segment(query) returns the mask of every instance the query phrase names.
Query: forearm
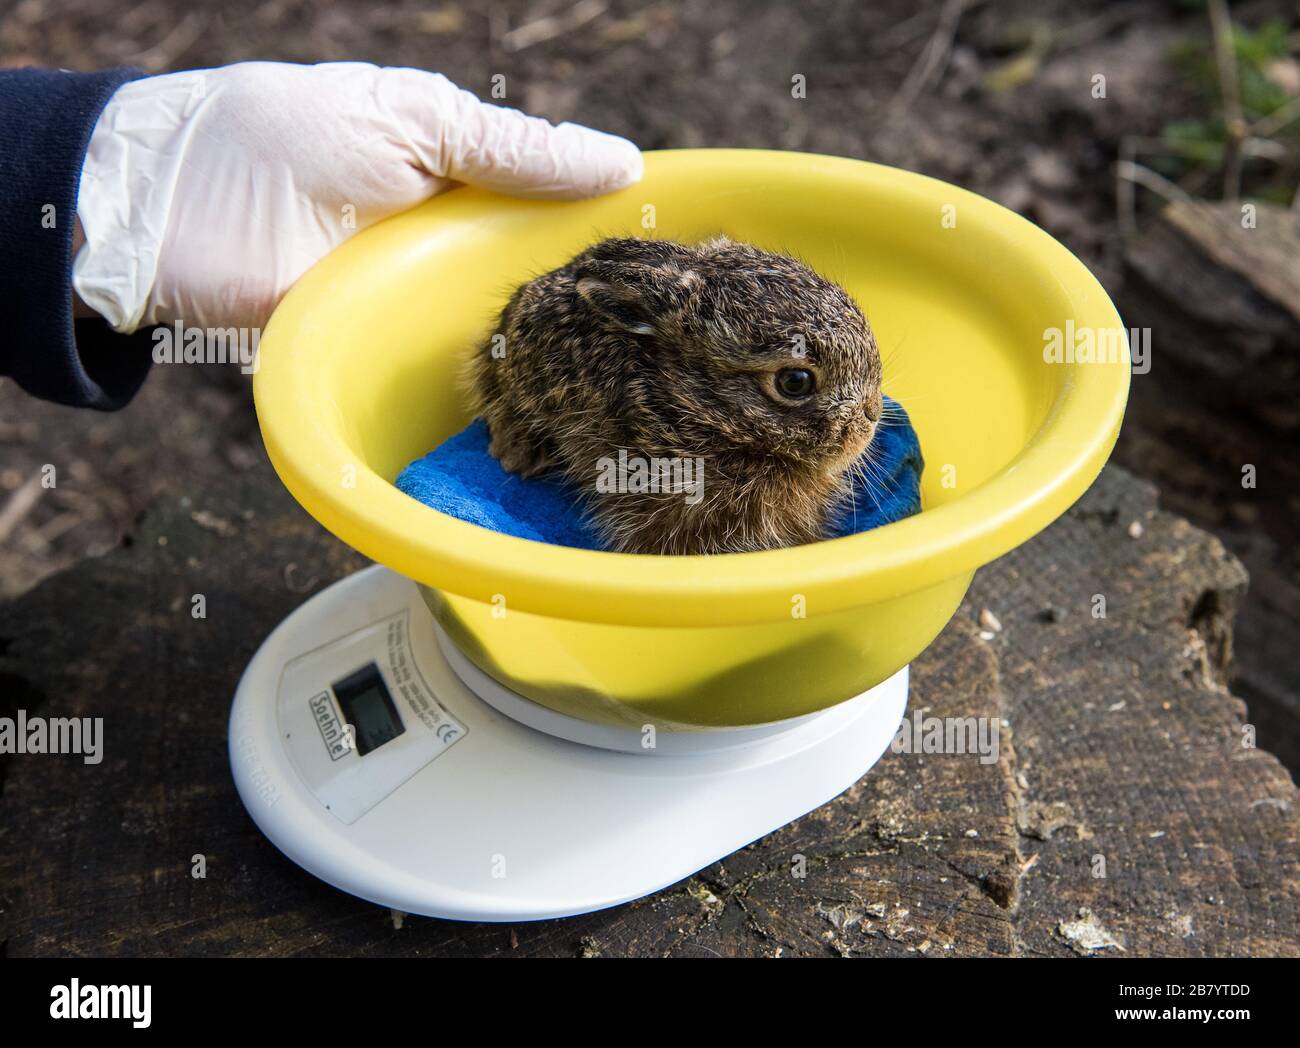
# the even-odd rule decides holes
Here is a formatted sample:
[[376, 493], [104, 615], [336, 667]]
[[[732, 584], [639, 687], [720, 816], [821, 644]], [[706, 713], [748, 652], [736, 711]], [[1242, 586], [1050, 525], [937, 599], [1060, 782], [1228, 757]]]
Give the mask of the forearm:
[[0, 71], [0, 234], [0, 375], [9, 376], [31, 394], [67, 404], [105, 409], [118, 408], [134, 394], [146, 374], [150, 358], [147, 338], [119, 336], [94, 318], [94, 314], [76, 306], [71, 278], [72, 262], [79, 247], [76, 209], [82, 164], [97, 117], [118, 86], [141, 75], [132, 69], [90, 74], [28, 69]]

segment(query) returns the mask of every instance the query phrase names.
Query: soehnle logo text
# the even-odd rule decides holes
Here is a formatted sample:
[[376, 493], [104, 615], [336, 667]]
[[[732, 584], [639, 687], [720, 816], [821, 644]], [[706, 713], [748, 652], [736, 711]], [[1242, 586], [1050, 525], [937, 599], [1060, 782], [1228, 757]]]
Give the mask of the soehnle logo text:
[[69, 985], [55, 985], [51, 990], [50, 1016], [56, 1019], [131, 1019], [133, 1028], [147, 1028], [151, 1021], [151, 986], [117, 986], [81, 985], [79, 980], [74, 978]]
[[323, 740], [332, 760], [337, 760], [351, 751], [354, 747], [350, 735], [338, 718], [328, 693], [323, 692], [311, 700], [309, 704]]

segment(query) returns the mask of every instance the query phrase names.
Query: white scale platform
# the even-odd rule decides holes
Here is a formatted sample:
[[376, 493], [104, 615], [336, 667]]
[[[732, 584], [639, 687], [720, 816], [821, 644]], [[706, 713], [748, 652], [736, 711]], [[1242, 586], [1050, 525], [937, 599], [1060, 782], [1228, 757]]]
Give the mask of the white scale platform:
[[655, 749], [643, 749], [641, 732], [594, 725], [550, 711], [509, 691], [468, 662], [437, 627], [412, 581], [376, 565], [331, 585], [292, 613], [263, 643], [241, 678], [232, 709], [229, 738], [233, 774], [240, 796], [259, 828], [296, 864], [347, 893], [405, 912], [466, 921], [520, 921], [576, 915], [648, 895], [691, 874], [832, 799], [857, 781], [887, 749], [906, 708], [907, 668], [864, 695], [817, 714], [759, 728], [681, 733], [658, 731]]

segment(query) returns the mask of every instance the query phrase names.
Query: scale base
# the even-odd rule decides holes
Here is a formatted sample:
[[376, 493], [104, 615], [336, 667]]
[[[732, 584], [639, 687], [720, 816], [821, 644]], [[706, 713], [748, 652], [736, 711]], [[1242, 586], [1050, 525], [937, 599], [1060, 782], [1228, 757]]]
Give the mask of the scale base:
[[[353, 895], [402, 912], [467, 921], [513, 922], [577, 915], [643, 897], [684, 878], [836, 797], [860, 778], [888, 748], [906, 709], [907, 668], [863, 695], [815, 715], [763, 728], [672, 735], [652, 752], [630, 748], [618, 736], [571, 741], [577, 724], [554, 722], [547, 711], [497, 685], [489, 704], [472, 691], [454, 668], [489, 692], [456, 650], [443, 651], [427, 609], [411, 581], [377, 565], [337, 582], [298, 608], [266, 640], [244, 672], [231, 710], [230, 739], [232, 770], [241, 798], [257, 825], [282, 852], [310, 873]], [[358, 816], [324, 804], [299, 773], [285, 747], [284, 709], [312, 695], [283, 694], [287, 665], [367, 635], [382, 620], [409, 621], [409, 650], [422, 680], [462, 733]], [[382, 747], [357, 760], [378, 768]]]

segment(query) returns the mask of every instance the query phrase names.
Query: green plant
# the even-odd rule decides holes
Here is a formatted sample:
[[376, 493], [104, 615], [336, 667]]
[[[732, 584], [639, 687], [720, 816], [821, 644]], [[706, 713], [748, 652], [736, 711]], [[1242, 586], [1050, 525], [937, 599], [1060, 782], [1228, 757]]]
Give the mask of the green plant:
[[[1224, 80], [1216, 58], [1212, 34], [1208, 29], [1189, 37], [1176, 47], [1172, 56], [1176, 66], [1182, 70], [1194, 97], [1208, 110], [1205, 114], [1166, 122], [1159, 137], [1168, 148], [1168, 154], [1152, 158], [1151, 166], [1171, 178], [1180, 179], [1196, 173], [1215, 171], [1227, 163], [1232, 136]], [[1248, 128], [1283, 111], [1294, 100], [1276, 76], [1275, 69], [1290, 57], [1290, 28], [1282, 21], [1271, 21], [1255, 29], [1231, 23], [1231, 47], [1237, 81], [1235, 102]], [[1300, 120], [1277, 129], [1272, 137], [1279, 142], [1300, 142]], [[1266, 182], [1252, 188], [1257, 194], [1269, 197], [1271, 188], [1277, 188], [1279, 198], [1286, 199], [1285, 187], [1272, 187]]]

